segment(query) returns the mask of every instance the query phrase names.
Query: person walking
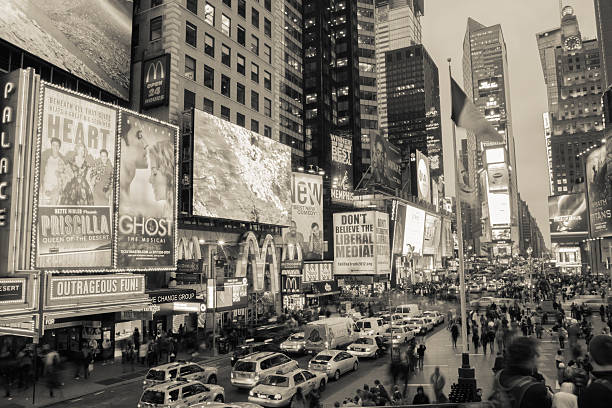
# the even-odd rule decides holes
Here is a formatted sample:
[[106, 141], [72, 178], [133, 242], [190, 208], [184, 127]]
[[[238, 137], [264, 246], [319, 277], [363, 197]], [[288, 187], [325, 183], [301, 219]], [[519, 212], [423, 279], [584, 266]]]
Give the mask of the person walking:
[[478, 334], [478, 330], [475, 328], [473, 331], [472, 337], [472, 341], [474, 345], [474, 353], [478, 354], [478, 349], [480, 341], [480, 338]]
[[418, 359], [418, 367], [422, 372], [424, 365], [424, 356], [426, 349], [424, 342], [421, 342], [417, 349]]
[[417, 386], [417, 391], [413, 399], [412, 404], [415, 405], [421, 405], [430, 404], [430, 400], [428, 396], [424, 393], [424, 389], [423, 386]]
[[447, 402], [447, 399], [443, 392], [445, 384], [445, 378], [441, 373], [439, 367], [435, 367], [434, 373], [430, 376], [430, 382], [432, 385], [435, 398], [435, 403], [442, 403]]
[[497, 329], [495, 333], [495, 342], [497, 345], [498, 352], [503, 353], [504, 349], [504, 330], [501, 324]]
[[488, 336], [486, 330], [485, 332], [486, 328], [484, 327], [483, 326], [483, 331], [481, 334], [481, 342], [483, 350], [484, 355], [486, 356], [487, 352]]
[[591, 370], [592, 379], [579, 395], [579, 408], [600, 408], [609, 407], [612, 400], [612, 336], [606, 335], [595, 335], [589, 344], [589, 353], [591, 358], [592, 372]]
[[309, 408], [309, 404], [304, 395], [301, 387], [298, 387], [294, 396], [291, 401], [290, 408]]
[[459, 334], [459, 329], [456, 323], [454, 323], [451, 328], [451, 334], [453, 347], [456, 349], [457, 347], [457, 341]]
[[566, 329], [562, 326], [561, 325], [558, 329], [558, 337], [560, 348], [563, 349], [565, 348], [565, 341], [567, 337], [568, 333]]

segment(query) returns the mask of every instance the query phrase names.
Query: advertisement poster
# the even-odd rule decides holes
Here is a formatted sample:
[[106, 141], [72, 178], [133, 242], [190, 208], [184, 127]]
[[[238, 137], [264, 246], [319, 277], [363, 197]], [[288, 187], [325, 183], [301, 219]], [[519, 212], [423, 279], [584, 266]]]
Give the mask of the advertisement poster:
[[332, 202], [343, 203], [348, 203], [353, 201], [353, 179], [352, 156], [352, 139], [332, 134], [330, 135], [331, 151], [331, 176], [332, 180], [331, 193]]
[[426, 202], [431, 203], [431, 191], [430, 174], [429, 159], [424, 154], [417, 150], [416, 158], [417, 162], [416, 164], [417, 174], [417, 185], [418, 197]]
[[376, 244], [376, 266], [377, 274], [381, 274], [390, 273], [390, 253], [389, 230], [389, 217], [387, 213], [377, 212], [375, 213], [376, 225], [375, 223], [376, 239], [375, 237]]
[[120, 190], [117, 250], [118, 254], [118, 268], [126, 268], [155, 267], [159, 268], [174, 267], [176, 200], [176, 128], [124, 111], [121, 115], [121, 129]]
[[423, 250], [423, 245], [425, 222], [425, 211], [411, 206], [405, 206], [406, 210], [406, 219], [404, 233], [403, 249], [402, 254], [404, 255], [408, 254], [410, 248], [412, 248], [412, 253], [421, 255]]
[[169, 80], [170, 54], [166, 54], [147, 60], [142, 63], [142, 76], [141, 99], [141, 105], [142, 109], [146, 109], [158, 106], [167, 105], [169, 97]]
[[399, 149], [388, 141], [381, 135], [371, 135], [371, 158], [372, 176], [373, 182], [377, 185], [386, 187], [392, 189], [401, 188], [402, 184], [401, 157], [401, 153]]
[[445, 257], [452, 257], [454, 253], [454, 242], [452, 230], [451, 220], [447, 219], [443, 219], [442, 224], [443, 228], [442, 239], [441, 237], [443, 247], [442, 256]]
[[406, 222], [406, 205], [402, 204], [397, 201], [394, 201], [394, 212], [393, 245], [392, 252], [396, 255], [403, 255], [404, 238], [404, 234]]
[[425, 218], [425, 226], [423, 238], [423, 254], [432, 255], [436, 253], [439, 247], [440, 243], [440, 218], [436, 216], [426, 213]]
[[509, 197], [508, 193], [488, 193], [488, 201], [491, 225], [510, 225], [510, 204]]
[[508, 191], [509, 185], [509, 179], [508, 170], [505, 163], [499, 163], [495, 164], [488, 165], [488, 181], [489, 191]]
[[610, 167], [612, 166], [612, 138], [608, 137], [607, 143], [594, 150], [587, 156], [586, 165], [590, 211], [591, 233], [593, 237], [603, 237], [612, 236], [612, 171]]
[[348, 274], [352, 275], [359, 274], [376, 274], [376, 232], [375, 228], [376, 222], [376, 212], [372, 211], [365, 211], [361, 212], [339, 213], [333, 214], [334, 230], [334, 274]]
[[301, 260], [322, 260], [324, 251], [323, 230], [323, 184], [321, 176], [294, 172], [291, 176], [291, 194], [292, 210], [290, 227], [283, 229], [283, 250], [282, 261]]
[[558, 236], [565, 235], [569, 233], [581, 233], [585, 234], [588, 232], [587, 215], [587, 204], [583, 193], [577, 193], [558, 196], [552, 196], [548, 197], [549, 222], [550, 232], [552, 236]]
[[106, 91], [127, 101], [129, 96], [133, 0], [43, 0], [3, 0], [0, 16], [0, 38]]
[[289, 226], [291, 213], [291, 151], [290, 147], [199, 110], [195, 110], [193, 127], [194, 137], [193, 200], [193, 213], [200, 216], [283, 226]]
[[308, 262], [304, 263], [304, 272], [302, 280], [303, 283], [317, 282], [322, 281], [328, 281], [333, 280], [333, 261], [322, 261], [320, 262]]
[[510, 241], [511, 239], [511, 232], [510, 228], [503, 228], [501, 229], [492, 229], [491, 232], [491, 237], [492, 241]]
[[37, 245], [37, 267], [111, 267], [111, 240], [113, 225], [113, 198], [115, 167], [116, 110], [101, 104], [46, 85], [44, 89], [40, 138], [40, 160], [38, 192]]

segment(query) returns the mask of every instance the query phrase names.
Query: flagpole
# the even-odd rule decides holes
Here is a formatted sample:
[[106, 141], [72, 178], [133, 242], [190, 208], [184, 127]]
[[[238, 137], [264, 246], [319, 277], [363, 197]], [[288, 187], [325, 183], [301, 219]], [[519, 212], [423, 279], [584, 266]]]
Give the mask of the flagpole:
[[[453, 156], [454, 154], [455, 172], [455, 184], [456, 206], [457, 236], [458, 241], [459, 263], [458, 267], [460, 287], [460, 300], [461, 322], [461, 330], [462, 348], [464, 354], [468, 353], [467, 327], [466, 304], [466, 292], [464, 270], [463, 234], [463, 228], [461, 212], [460, 184], [459, 179], [457, 149], [455, 124], [452, 120]], [[451, 66], [451, 58], [448, 58], [449, 79], [452, 81]]]

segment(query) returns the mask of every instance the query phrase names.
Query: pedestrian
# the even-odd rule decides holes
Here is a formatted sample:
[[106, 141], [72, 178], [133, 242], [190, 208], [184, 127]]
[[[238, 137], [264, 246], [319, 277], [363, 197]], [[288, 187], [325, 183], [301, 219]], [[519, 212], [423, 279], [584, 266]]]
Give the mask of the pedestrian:
[[309, 408], [309, 405], [304, 395], [301, 387], [298, 387], [294, 396], [291, 401], [290, 408]]
[[137, 350], [139, 350], [141, 341], [140, 336], [139, 329], [137, 328], [135, 328], [133, 334], [133, 340], [134, 348]]
[[503, 355], [502, 355], [501, 351], [498, 351], [498, 352], [495, 359], [494, 365], [492, 369], [492, 371], [496, 374], [503, 369], [504, 361]]
[[445, 384], [445, 380], [444, 376], [440, 373], [440, 368], [436, 366], [434, 372], [430, 378], [430, 383], [432, 384], [435, 400], [434, 402], [438, 403], [442, 403], [447, 402], [447, 399], [443, 392]]
[[560, 348], [563, 349], [565, 348], [565, 341], [567, 337], [568, 333], [566, 329], [562, 326], [561, 325], [558, 329], [558, 337]]
[[478, 330], [474, 328], [472, 336], [472, 341], [474, 345], [474, 353], [478, 354], [478, 349], [480, 341], [480, 338], [478, 334]]
[[481, 342], [483, 350], [484, 355], [486, 356], [487, 352], [488, 337], [487, 332], [483, 331], [481, 335]]
[[375, 387], [379, 393], [382, 398], [388, 401], [391, 401], [391, 397], [382, 383], [377, 379], [374, 381]]
[[423, 341], [421, 343], [417, 349], [418, 359], [418, 368], [421, 370], [423, 370], [424, 364], [424, 354], [426, 350], [426, 347]]
[[504, 349], [504, 333], [503, 324], [498, 327], [498, 328], [495, 333], [495, 341], [497, 345], [498, 352], [503, 353]]
[[428, 396], [424, 393], [424, 389], [423, 386], [417, 386], [417, 391], [413, 399], [412, 404], [415, 405], [419, 405], [430, 404], [430, 400]]
[[49, 396], [53, 398], [55, 389], [57, 389], [61, 385], [59, 367], [59, 354], [53, 350], [49, 350], [45, 356], [45, 370], [46, 382], [49, 392]]
[[574, 393], [575, 387], [573, 383], [569, 382], [563, 382], [560, 387], [560, 391], [555, 394], [552, 399], [552, 408], [578, 408], [578, 402], [577, 397]]
[[593, 379], [589, 383], [587, 387], [583, 389], [579, 396], [579, 408], [600, 408], [609, 407], [612, 400], [612, 336], [606, 335], [598, 335], [593, 337], [589, 345], [589, 352], [591, 359], [592, 370], [591, 374]]
[[401, 376], [402, 371], [401, 356], [401, 351], [399, 347], [393, 346], [391, 352], [391, 362], [390, 367], [391, 375], [393, 379], [393, 384], [397, 386], [397, 381]]
[[145, 360], [147, 356], [148, 347], [148, 343], [143, 337], [143, 343], [139, 345], [138, 352], [138, 356], [140, 364], [143, 365], [145, 364]]
[[456, 349], [457, 347], [457, 340], [459, 335], [459, 331], [458, 327], [456, 323], [454, 323], [451, 328], [451, 334], [453, 347]]

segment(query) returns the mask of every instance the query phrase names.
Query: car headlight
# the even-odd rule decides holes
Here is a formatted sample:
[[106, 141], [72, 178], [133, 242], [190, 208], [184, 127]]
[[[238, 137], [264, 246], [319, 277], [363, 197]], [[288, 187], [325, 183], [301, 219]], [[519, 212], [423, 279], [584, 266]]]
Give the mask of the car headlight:
[[371, 351], [371, 347], [370, 349], [369, 347], [365, 349], [366, 352], [370, 352]]
[[146, 385], [147, 383], [147, 381], [145, 380], [143, 380], [143, 385]]
[[259, 375], [255, 375], [254, 379], [256, 383], [257, 382], [260, 380], [260, 376]]
[[253, 391], [254, 390], [250, 390], [249, 392], [249, 396], [254, 396], [255, 395]]
[[326, 340], [324, 344], [327, 349], [329, 346], [329, 342], [327, 341]]
[[280, 394], [275, 394], [273, 398], [276, 400], [280, 400], [282, 399], [282, 395]]
[[231, 372], [231, 378], [235, 378], [235, 373], [233, 372]]

